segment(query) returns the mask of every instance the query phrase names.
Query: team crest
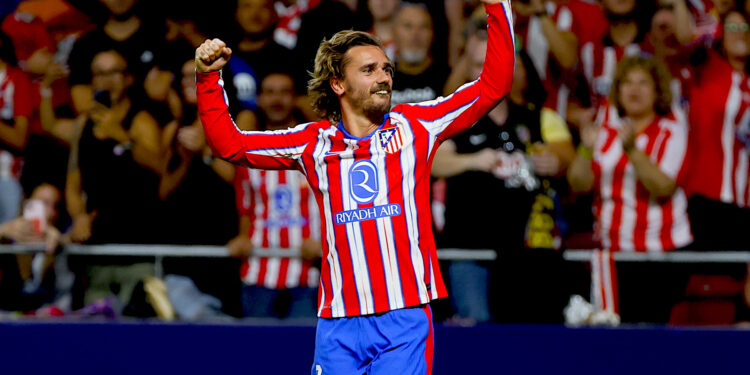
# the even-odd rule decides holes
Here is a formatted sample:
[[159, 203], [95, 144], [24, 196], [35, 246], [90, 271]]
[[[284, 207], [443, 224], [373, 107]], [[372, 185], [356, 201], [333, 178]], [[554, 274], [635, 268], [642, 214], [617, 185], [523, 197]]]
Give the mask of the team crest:
[[388, 153], [394, 153], [400, 150], [403, 144], [402, 126], [397, 122], [391, 120], [392, 122], [377, 132], [377, 139], [382, 149]]

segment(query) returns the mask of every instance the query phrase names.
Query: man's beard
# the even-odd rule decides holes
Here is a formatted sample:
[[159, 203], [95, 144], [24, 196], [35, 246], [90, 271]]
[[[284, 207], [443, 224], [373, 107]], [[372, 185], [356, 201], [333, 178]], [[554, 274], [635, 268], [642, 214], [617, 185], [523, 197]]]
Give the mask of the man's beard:
[[347, 88], [347, 91], [356, 93], [352, 97], [352, 105], [356, 108], [361, 108], [364, 115], [374, 123], [379, 123], [384, 115], [390, 111], [390, 98], [381, 104], [375, 103], [372, 96], [375, 92], [385, 90], [391, 93], [391, 89], [388, 85], [382, 84], [374, 87], [368, 91], [353, 91], [351, 86]]

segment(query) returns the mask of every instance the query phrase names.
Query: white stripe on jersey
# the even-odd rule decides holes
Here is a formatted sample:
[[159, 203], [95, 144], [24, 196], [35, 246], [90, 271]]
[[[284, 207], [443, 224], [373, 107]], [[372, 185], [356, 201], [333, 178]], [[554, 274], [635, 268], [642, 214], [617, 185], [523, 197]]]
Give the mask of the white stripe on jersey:
[[451, 123], [467, 109], [473, 105], [479, 98], [478, 96], [468, 103], [451, 112], [448, 113], [442, 117], [432, 121], [421, 121], [423, 125], [434, 137], [438, 137]]
[[[286, 276], [285, 285], [289, 288], [296, 286], [300, 277], [302, 268], [302, 260], [298, 258], [290, 258], [288, 262], [287, 272]], [[303, 286], [302, 284], [298, 286]]]
[[672, 215], [674, 224], [673, 224], [671, 233], [674, 246], [678, 249], [689, 245], [693, 240], [689, 222], [689, 216], [685, 214], [687, 211], [687, 205], [688, 201], [684, 191], [682, 188], [678, 188], [674, 195]]
[[745, 193], [747, 185], [748, 165], [748, 155], [745, 148], [741, 148], [737, 156], [738, 160], [735, 175], [735, 180], [736, 204], [740, 207], [744, 207], [748, 204], [745, 200]]
[[732, 168], [734, 164], [734, 158], [735, 126], [734, 122], [741, 103], [741, 91], [739, 86], [743, 76], [737, 72], [732, 72], [732, 81], [726, 103], [724, 118], [724, 122], [721, 135], [721, 141], [724, 159], [722, 167], [722, 182], [720, 196], [722, 202], [729, 203], [734, 203], [734, 199], [732, 183]]
[[247, 276], [246, 281], [249, 285], [253, 285], [260, 284], [259, 281], [260, 262], [258, 257], [253, 256], [249, 259], [250, 265], [250, 270], [251, 270]]
[[[627, 163], [622, 183], [621, 193], [622, 199], [622, 209], [620, 213], [619, 244], [620, 249], [624, 251], [632, 251], [634, 248], [634, 239], [633, 235], [636, 221], [636, 179], [637, 181], [636, 173], [632, 164]], [[640, 138], [636, 139], [636, 144], [642, 144], [648, 139]], [[617, 220], [613, 216], [612, 221]], [[636, 146], [640, 149], [644, 148]]]
[[[364, 247], [360, 222], [345, 223], [346, 232], [349, 245], [349, 252], [353, 267], [355, 284], [359, 299], [360, 309], [360, 313], [363, 315], [374, 313], [374, 307], [368, 268], [364, 251]], [[354, 162], [354, 152], [357, 142], [356, 140], [345, 139], [348, 148], [338, 154], [340, 159], [341, 193], [341, 197], [344, 211], [348, 211], [357, 209], [358, 205], [351, 195], [350, 188], [349, 172]]]
[[401, 149], [400, 161], [403, 179], [402, 184], [402, 193], [404, 198], [404, 205], [403, 210], [407, 224], [407, 232], [410, 243], [410, 255], [415, 274], [416, 282], [419, 292], [419, 298], [421, 303], [425, 303], [429, 302], [429, 298], [424, 281], [425, 270], [422, 255], [419, 246], [419, 237], [418, 216], [415, 198], [416, 183], [414, 173], [416, 169], [416, 151], [414, 145], [414, 135], [410, 123], [406, 120], [403, 133], [405, 146]]
[[430, 278], [431, 288], [431, 295], [433, 299], [437, 299], [438, 297], [437, 290], [437, 286], [435, 278], [435, 272], [433, 267], [432, 258], [430, 258], [429, 261]]
[[663, 247], [660, 235], [663, 224], [663, 211], [661, 206], [656, 204], [649, 204], [647, 212], [647, 219], [648, 221], [645, 235], [646, 241], [646, 247], [649, 252], [662, 252]]
[[325, 288], [322, 279], [318, 279], [319, 296], [320, 296], [318, 303], [318, 311], [317, 315], [319, 316], [322, 315], [322, 311], [324, 307], [326, 299]]
[[[346, 315], [345, 308], [343, 301], [343, 290], [340, 260], [336, 246], [336, 239], [333, 226], [328, 225], [326, 228], [326, 239], [328, 243], [328, 255], [326, 259], [329, 266], [332, 292], [330, 309], [331, 308], [331, 317], [342, 317]], [[315, 160], [315, 171], [318, 177], [318, 188], [323, 194], [323, 206], [326, 223], [334, 223], [331, 210], [330, 194], [325, 193], [329, 190], [327, 171], [323, 155], [330, 150], [332, 146], [329, 137], [334, 135], [337, 129], [334, 127], [319, 130], [318, 139], [313, 155], [313, 160]], [[325, 300], [320, 303], [321, 308], [324, 308]]]
[[[300, 179], [305, 177], [297, 171], [293, 170], [278, 171], [285, 174], [285, 185], [293, 192], [292, 197], [291, 207], [287, 215], [289, 217], [302, 217], [301, 208], [301, 197], [302, 195], [300, 187], [301, 183]], [[300, 219], [288, 224], [289, 240], [289, 248], [293, 249], [297, 249], [301, 248], [303, 240], [302, 229], [305, 223]]]
[[[390, 216], [376, 219], [376, 224], [382, 261], [384, 269], [384, 276], [388, 297], [389, 309], [396, 309], [404, 307], [403, 294], [402, 296], [397, 260], [395, 250], [396, 246], [394, 237], [392, 220]], [[371, 142], [370, 147], [371, 154], [378, 155], [371, 160], [375, 163], [378, 176], [378, 186], [384, 187], [379, 190], [374, 202], [375, 206], [385, 205], [389, 203], [388, 196], [388, 179], [386, 171], [385, 155], [377, 153], [377, 142]]]
[[277, 285], [278, 276], [280, 271], [281, 259], [277, 257], [267, 257], [265, 278], [263, 285], [270, 289], [275, 289]]
[[275, 156], [292, 155], [297, 159], [302, 153], [307, 146], [307, 144], [303, 144], [303, 145], [295, 147], [283, 148], [261, 149], [253, 150], [249, 150], [245, 153], [256, 155], [265, 156]]
[[253, 186], [254, 195], [253, 198], [255, 202], [255, 217], [252, 236], [250, 237], [254, 248], [263, 248], [263, 240], [264, 220], [263, 216], [265, 208], [265, 205], [260, 193], [260, 188], [262, 180], [262, 171], [255, 169], [249, 169], [249, 173], [251, 177], [251, 182]]
[[[273, 193], [278, 189], [279, 183], [278, 184], [279, 177], [278, 173], [271, 172], [269, 173], [265, 173], [266, 190], [268, 197], [268, 205], [267, 209], [268, 213], [267, 224], [270, 222], [276, 222], [280, 219], [280, 215], [277, 211], [278, 204], [277, 199], [277, 195]], [[280, 227], [277, 225], [266, 225], [266, 228], [269, 246], [273, 248], [277, 248], [281, 247]]]

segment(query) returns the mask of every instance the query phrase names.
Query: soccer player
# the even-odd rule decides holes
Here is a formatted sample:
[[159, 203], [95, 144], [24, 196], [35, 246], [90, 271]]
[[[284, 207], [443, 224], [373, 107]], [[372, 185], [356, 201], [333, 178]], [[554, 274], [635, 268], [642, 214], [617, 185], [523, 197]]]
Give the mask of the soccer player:
[[510, 91], [514, 64], [514, 45], [510, 2], [506, 0], [483, 0], [488, 14], [488, 43], [485, 67], [479, 79], [462, 87], [452, 95], [423, 103], [399, 105], [390, 110], [393, 65], [386, 56], [379, 41], [367, 33], [343, 30], [320, 44], [308, 90], [314, 107], [326, 120], [298, 125], [292, 129], [263, 132], [246, 132], [238, 129], [230, 118], [220, 71], [233, 53], [220, 39], [207, 40], [196, 51], [199, 111], [209, 145], [219, 157], [254, 168], [273, 169], [296, 169], [305, 174], [320, 208], [323, 246], [315, 355], [311, 374], [430, 374], [432, 366], [432, 317], [428, 302], [448, 295], [439, 271], [430, 219], [429, 179], [433, 153], [443, 141], [467, 129], [491, 109]]

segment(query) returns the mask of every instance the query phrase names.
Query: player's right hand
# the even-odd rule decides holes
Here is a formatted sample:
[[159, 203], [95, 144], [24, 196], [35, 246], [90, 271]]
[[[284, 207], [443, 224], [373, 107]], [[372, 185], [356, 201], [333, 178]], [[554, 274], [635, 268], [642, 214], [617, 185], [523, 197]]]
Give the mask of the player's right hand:
[[226, 46], [224, 42], [217, 38], [213, 39], [208, 39], [197, 48], [195, 56], [196, 70], [203, 73], [218, 71], [222, 69], [224, 65], [228, 62], [232, 54], [232, 50]]

